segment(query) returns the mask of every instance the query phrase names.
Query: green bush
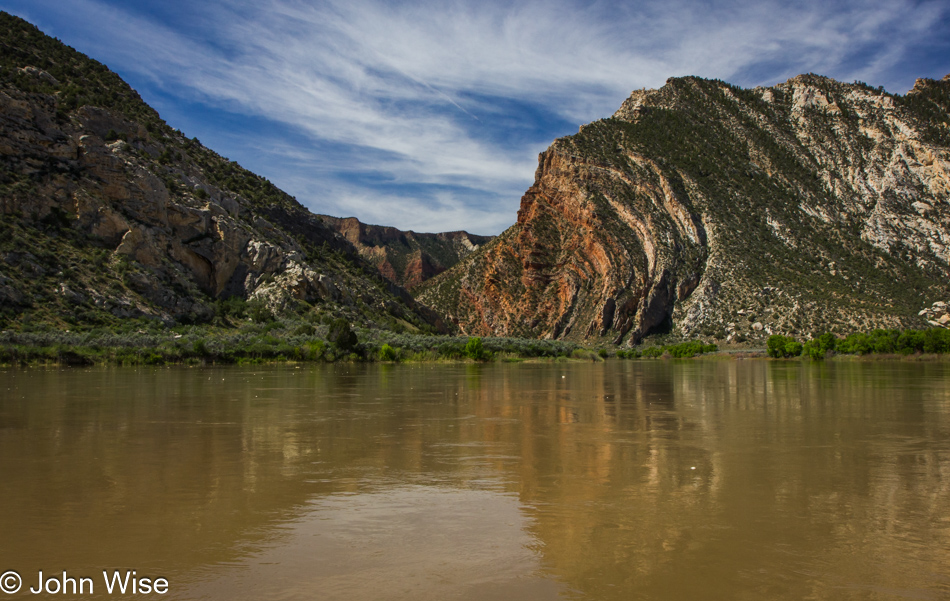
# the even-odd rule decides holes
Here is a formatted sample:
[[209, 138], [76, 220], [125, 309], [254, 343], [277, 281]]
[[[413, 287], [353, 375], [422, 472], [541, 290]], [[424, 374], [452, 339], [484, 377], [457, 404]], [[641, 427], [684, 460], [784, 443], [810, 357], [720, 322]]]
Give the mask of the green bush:
[[209, 350], [205, 341], [200, 339], [193, 342], [193, 350], [196, 356], [205, 357], [211, 354]]
[[603, 360], [600, 355], [593, 351], [586, 349], [581, 348], [577, 348], [571, 353], [571, 357], [574, 359], [596, 362]]
[[780, 335], [771, 335], [767, 341], [767, 355], [773, 358], [787, 358], [800, 356], [804, 350], [804, 345], [793, 338]]
[[839, 341], [838, 348], [842, 353], [863, 355], [871, 352], [872, 348], [870, 338], [866, 333], [852, 333], [843, 340]]
[[818, 345], [821, 351], [825, 354], [836, 349], [837, 339], [834, 334], [827, 332], [816, 338]]
[[803, 346], [802, 354], [807, 357], [814, 360], [820, 360], [824, 359], [826, 355], [835, 349], [837, 340], [833, 334], [829, 333], [825, 333], [816, 338], [811, 339], [805, 342]]
[[274, 320], [274, 316], [264, 301], [257, 299], [247, 303], [250, 319], [256, 323], [266, 323]]
[[837, 342], [835, 350], [840, 353], [862, 355], [872, 353], [888, 354], [895, 353], [907, 355], [915, 353], [925, 353], [940, 354], [950, 352], [950, 330], [939, 328], [933, 328], [925, 330], [916, 330], [910, 329], [901, 331], [877, 329], [868, 334], [864, 333], [854, 333]]
[[922, 349], [926, 353], [946, 353], [950, 352], [950, 330], [939, 328], [934, 328], [924, 331]]
[[323, 357], [325, 349], [325, 343], [321, 340], [312, 340], [304, 343], [303, 348], [303, 357], [304, 359], [313, 361], [321, 359]]
[[383, 344], [379, 352], [379, 359], [382, 361], [397, 361], [397, 354], [395, 350], [388, 344]]
[[801, 355], [803, 350], [803, 345], [796, 340], [792, 339], [785, 344], [784, 351], [786, 357], [797, 357]]
[[924, 344], [924, 333], [917, 330], [905, 330], [899, 335], [897, 342], [898, 352], [904, 354], [911, 354], [915, 352], [922, 352]]
[[896, 352], [899, 333], [897, 330], [892, 330], [874, 329], [868, 337], [868, 342], [871, 352], [876, 353], [892, 353]]
[[464, 352], [466, 356], [474, 360], [484, 360], [486, 357], [486, 353], [483, 347], [483, 343], [481, 337], [470, 337], [465, 345]]
[[675, 358], [690, 358], [705, 353], [718, 351], [718, 347], [714, 344], [704, 344], [698, 341], [693, 341], [664, 347], [663, 350]]
[[776, 358], [785, 358], [785, 348], [790, 339], [786, 336], [775, 334], [777, 335], [771, 335], [767, 340], [767, 353], [769, 357]]
[[358, 343], [358, 339], [355, 333], [351, 330], [350, 325], [344, 318], [336, 318], [330, 325], [327, 338], [334, 346], [341, 351], [348, 353], [354, 349]]
[[293, 334], [299, 336], [313, 336], [316, 331], [313, 325], [308, 323], [303, 323], [294, 330]]

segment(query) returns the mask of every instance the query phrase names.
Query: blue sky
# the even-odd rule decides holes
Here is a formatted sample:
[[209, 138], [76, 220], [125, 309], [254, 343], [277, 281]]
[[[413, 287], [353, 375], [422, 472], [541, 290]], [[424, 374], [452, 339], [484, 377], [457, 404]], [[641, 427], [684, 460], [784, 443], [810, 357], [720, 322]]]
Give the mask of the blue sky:
[[753, 1], [667, 0], [661, 2], [479, 1], [416, 2], [268, 0], [197, 1], [164, 0], [0, 0], [0, 8], [22, 17], [121, 74], [168, 123], [278, 185], [314, 211], [419, 231], [465, 230], [495, 235], [514, 222], [521, 195], [532, 182], [538, 156], [555, 138], [576, 132], [578, 125], [611, 115], [633, 89], [660, 87], [669, 76], [692, 75], [722, 79], [742, 86], [773, 85], [800, 73], [815, 72], [844, 81], [860, 80], [896, 93], [906, 93], [917, 77], [941, 78], [950, 72], [950, 2], [890, 0]]

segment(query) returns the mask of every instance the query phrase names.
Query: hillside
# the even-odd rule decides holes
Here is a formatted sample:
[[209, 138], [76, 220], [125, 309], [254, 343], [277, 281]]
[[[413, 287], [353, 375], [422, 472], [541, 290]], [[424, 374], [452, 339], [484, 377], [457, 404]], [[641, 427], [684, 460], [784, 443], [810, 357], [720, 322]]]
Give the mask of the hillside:
[[539, 337], [632, 344], [655, 332], [732, 341], [759, 340], [772, 333], [799, 334], [927, 325], [920, 311], [950, 295], [950, 80], [921, 80], [903, 97], [859, 83], [845, 84], [815, 75], [803, 75], [771, 88], [748, 89], [694, 77], [669, 79], [662, 89], [635, 91], [612, 117], [583, 126], [577, 134], [557, 140], [540, 158], [534, 185], [523, 196], [516, 224], [450, 270], [421, 285], [416, 297], [444, 314], [469, 334]]
[[255, 303], [275, 313], [315, 311], [373, 327], [434, 328], [439, 320], [404, 290], [381, 277], [346, 239], [276, 186], [168, 126], [127, 84], [103, 65], [49, 37], [19, 18], [0, 12], [0, 328], [20, 328], [42, 323], [54, 326], [105, 325], [130, 317], [154, 318], [169, 323], [198, 323], [212, 320], [222, 301], [234, 297]]
[[353, 217], [343, 218], [320, 215], [321, 219], [357, 248], [362, 257], [375, 266], [383, 276], [397, 284], [411, 290], [426, 280], [457, 264], [461, 259], [492, 239], [492, 237], [476, 235], [463, 231], [436, 233], [419, 233], [412, 231], [403, 231], [393, 227], [366, 224]]

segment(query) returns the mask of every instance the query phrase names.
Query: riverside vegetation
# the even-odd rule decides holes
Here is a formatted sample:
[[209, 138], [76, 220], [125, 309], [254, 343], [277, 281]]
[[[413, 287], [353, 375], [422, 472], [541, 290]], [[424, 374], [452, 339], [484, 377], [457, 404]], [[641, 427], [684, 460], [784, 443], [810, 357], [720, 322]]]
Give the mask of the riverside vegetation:
[[[602, 361], [612, 357], [609, 349], [585, 347], [569, 341], [497, 337], [472, 337], [422, 334], [353, 327], [345, 319], [315, 312], [302, 316], [275, 317], [261, 305], [231, 301], [218, 304], [215, 325], [181, 325], [170, 328], [158, 321], [140, 318], [125, 320], [120, 327], [83, 329], [76, 331], [54, 329], [41, 326], [18, 331], [0, 331], [0, 365], [86, 365], [249, 364], [276, 362], [328, 362], [511, 361], [531, 360], [554, 361]], [[950, 329], [933, 328], [924, 330], [874, 330], [869, 333], [854, 333], [839, 339], [829, 332], [803, 343], [792, 337], [773, 335], [768, 338], [766, 352], [769, 357], [822, 359], [835, 355], [933, 355], [950, 353]], [[686, 359], [719, 352], [717, 344], [688, 341], [612, 351], [616, 359]]]

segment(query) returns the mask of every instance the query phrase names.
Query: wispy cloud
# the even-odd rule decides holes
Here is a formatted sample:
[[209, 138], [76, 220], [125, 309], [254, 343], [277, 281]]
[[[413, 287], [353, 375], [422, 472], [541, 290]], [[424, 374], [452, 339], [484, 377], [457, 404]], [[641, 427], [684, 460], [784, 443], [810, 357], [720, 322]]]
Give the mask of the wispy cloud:
[[[948, 8], [944, 2], [887, 1], [800, 2], [754, 1], [576, 2], [557, 0], [512, 3], [463, 1], [419, 2], [266, 0], [184, 4], [161, 12], [137, 10], [115, 0], [78, 0], [68, 3], [32, 0], [29, 15], [64, 24], [63, 38], [165, 96], [167, 102], [197, 103], [275, 124], [227, 132], [209, 112], [206, 121], [193, 123], [202, 139], [211, 138], [234, 146], [216, 149], [265, 174], [317, 211], [356, 215], [362, 219], [422, 230], [473, 229], [492, 234], [513, 222], [521, 193], [530, 184], [539, 151], [578, 124], [609, 115], [633, 88], [660, 86], [667, 77], [690, 74], [720, 78], [744, 85], [770, 85], [805, 71], [905, 88], [919, 73], [900, 75], [900, 68], [929, 42], [946, 48]], [[289, 130], [303, 143], [290, 150], [278, 138]], [[950, 70], [947, 53], [930, 66]]]

